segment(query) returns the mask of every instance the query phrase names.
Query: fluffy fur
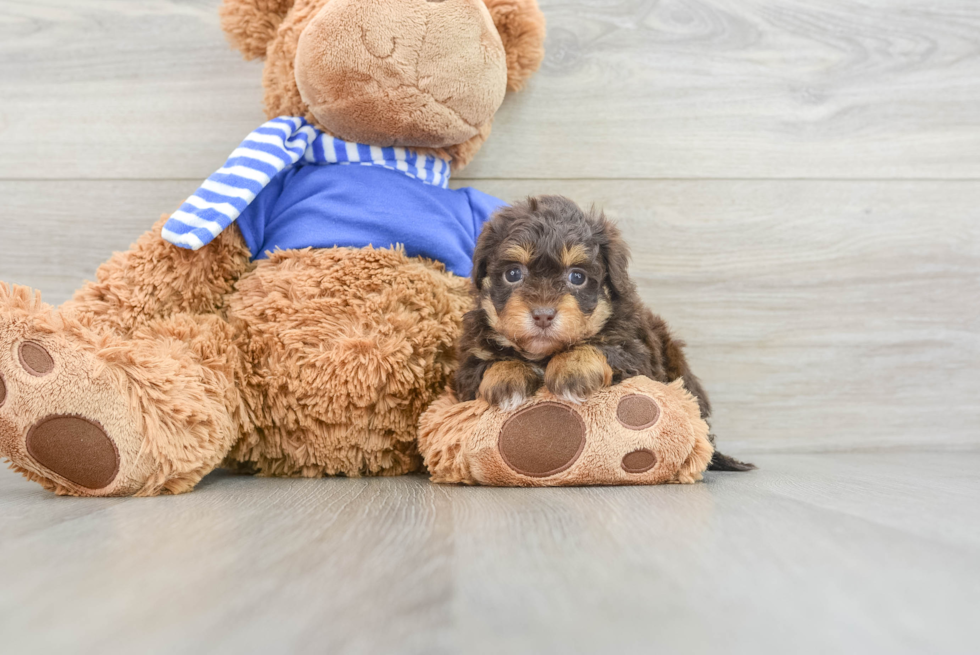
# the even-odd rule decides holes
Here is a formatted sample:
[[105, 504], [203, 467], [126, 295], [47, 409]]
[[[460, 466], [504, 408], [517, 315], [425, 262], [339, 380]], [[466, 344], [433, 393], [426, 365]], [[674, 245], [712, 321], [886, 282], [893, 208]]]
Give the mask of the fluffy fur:
[[[477, 305], [464, 316], [464, 332], [459, 351], [460, 368], [455, 377], [455, 392], [462, 402], [480, 397], [490, 403], [511, 409], [535, 394], [542, 384], [555, 395], [567, 401], [580, 403], [602, 388], [640, 375], [664, 383], [679, 379], [697, 399], [703, 419], [710, 417], [711, 408], [706, 392], [684, 358], [683, 343], [672, 336], [665, 322], [644, 306], [628, 273], [630, 252], [617, 227], [600, 214], [587, 214], [568, 198], [546, 195], [500, 210], [486, 226], [476, 246], [472, 286]], [[715, 452], [711, 467], [716, 470], [746, 470], [754, 467]]]

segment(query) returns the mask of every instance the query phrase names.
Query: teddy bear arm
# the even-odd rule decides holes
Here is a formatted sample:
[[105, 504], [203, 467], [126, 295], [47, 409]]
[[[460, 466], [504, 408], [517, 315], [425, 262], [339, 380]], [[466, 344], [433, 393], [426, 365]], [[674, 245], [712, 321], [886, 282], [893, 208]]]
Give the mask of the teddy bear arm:
[[221, 314], [228, 296], [241, 276], [252, 268], [251, 254], [238, 228], [234, 225], [222, 232], [208, 245], [197, 251], [182, 249], [164, 240], [160, 232], [166, 221], [165, 216], [126, 251], [116, 253], [98, 269], [95, 281], [88, 281], [63, 308], [89, 327], [125, 336], [151, 321], [181, 313], [196, 315]]
[[245, 58], [249, 60], [265, 56], [268, 44], [272, 41], [283, 19], [296, 0], [225, 0], [220, 9], [221, 25], [233, 47], [241, 51]]

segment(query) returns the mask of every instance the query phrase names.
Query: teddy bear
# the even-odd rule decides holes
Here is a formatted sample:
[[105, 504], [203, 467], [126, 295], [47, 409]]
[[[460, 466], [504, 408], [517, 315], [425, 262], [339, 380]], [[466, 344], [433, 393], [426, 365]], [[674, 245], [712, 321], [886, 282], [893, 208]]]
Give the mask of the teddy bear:
[[0, 454], [19, 472], [57, 494], [84, 496], [147, 496], [187, 492], [217, 466], [267, 476], [398, 475], [421, 470], [417, 440], [419, 416], [445, 389], [455, 365], [454, 349], [468, 298], [469, 257], [481, 225], [502, 202], [472, 189], [448, 189], [449, 175], [467, 165], [490, 134], [493, 117], [507, 92], [521, 89], [543, 58], [544, 20], [535, 0], [225, 0], [221, 9], [222, 29], [246, 58], [264, 58], [265, 108], [269, 121], [255, 130], [176, 212], [163, 217], [127, 251], [114, 254], [66, 304], [52, 309], [31, 289], [0, 283]]

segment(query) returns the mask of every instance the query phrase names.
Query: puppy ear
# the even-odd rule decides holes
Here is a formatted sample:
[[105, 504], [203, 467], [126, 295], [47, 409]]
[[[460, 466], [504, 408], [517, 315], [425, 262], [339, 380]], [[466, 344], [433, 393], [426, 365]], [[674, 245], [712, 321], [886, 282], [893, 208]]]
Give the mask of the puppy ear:
[[477, 241], [473, 257], [472, 281], [475, 288], [478, 292], [483, 291], [483, 282], [487, 275], [489, 263], [495, 252], [500, 242], [498, 223], [500, 219], [495, 216], [485, 223], [484, 227]]
[[508, 90], [515, 91], [522, 89], [526, 82], [539, 68], [544, 56], [545, 20], [536, 0], [484, 0], [502, 40], [506, 52], [508, 73]]
[[241, 51], [245, 58], [249, 60], [265, 56], [267, 47], [275, 36], [281, 22], [296, 0], [225, 0], [219, 10], [221, 25], [233, 47]]
[[507, 237], [511, 224], [522, 216], [536, 208], [536, 199], [528, 198], [524, 201], [517, 202], [512, 205], [505, 205], [497, 209], [484, 224], [481, 232], [477, 239], [473, 257], [472, 281], [477, 291], [483, 291], [483, 283], [488, 273], [489, 264], [497, 254], [500, 247]]
[[474, 254], [474, 263], [472, 271], [472, 281], [474, 286], [477, 291], [483, 291], [483, 281], [487, 274], [488, 264], [491, 250], [486, 244], [485, 240], [481, 240], [477, 244]]
[[600, 214], [597, 220], [597, 235], [600, 246], [600, 250], [606, 272], [608, 283], [615, 299], [635, 292], [635, 286], [629, 276], [630, 251], [618, 227], [606, 218], [604, 214]]

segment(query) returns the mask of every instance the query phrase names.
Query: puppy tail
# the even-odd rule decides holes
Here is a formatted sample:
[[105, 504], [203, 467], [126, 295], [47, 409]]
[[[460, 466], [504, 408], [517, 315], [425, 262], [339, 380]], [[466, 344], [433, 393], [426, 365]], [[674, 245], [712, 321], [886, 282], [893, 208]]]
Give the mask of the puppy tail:
[[753, 470], [757, 468], [754, 464], [743, 462], [723, 454], [716, 450], [713, 454], [707, 470], [718, 471], [746, 471]]

